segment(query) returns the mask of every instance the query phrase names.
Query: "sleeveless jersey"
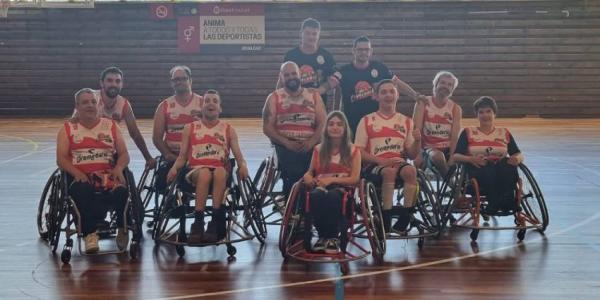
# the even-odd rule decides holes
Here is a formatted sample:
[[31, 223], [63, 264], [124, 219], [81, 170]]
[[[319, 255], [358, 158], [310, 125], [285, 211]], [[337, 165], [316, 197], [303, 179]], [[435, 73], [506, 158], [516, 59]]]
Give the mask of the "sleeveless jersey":
[[199, 120], [201, 110], [203, 103], [203, 97], [194, 93], [186, 103], [182, 105], [177, 102], [174, 95], [162, 101], [161, 106], [165, 118], [166, 130], [165, 141], [171, 150], [178, 154], [181, 146], [181, 136], [184, 126], [197, 120]]
[[228, 158], [229, 158], [230, 144], [230, 140], [229, 131], [230, 125], [222, 121], [220, 121], [214, 126], [210, 128], [208, 127], [200, 121], [195, 121], [190, 126], [190, 136], [188, 152], [188, 164], [191, 168], [202, 167], [226, 167]]
[[448, 100], [443, 107], [439, 107], [434, 104], [432, 97], [428, 97], [427, 103], [425, 106], [422, 130], [422, 147], [426, 149], [431, 148], [439, 149], [450, 148], [450, 139], [453, 122], [453, 111], [456, 104], [452, 100]]
[[412, 120], [400, 113], [396, 113], [390, 117], [382, 115], [378, 112], [374, 112], [362, 118], [360, 126], [364, 126], [365, 136], [360, 138], [357, 134], [356, 145], [364, 147], [367, 152], [377, 157], [386, 158], [397, 158], [395, 157], [405, 158], [405, 153], [404, 144], [408, 134], [411, 134], [412, 128]]
[[115, 143], [118, 126], [113, 120], [105, 118], [100, 118], [98, 123], [91, 128], [87, 128], [78, 123], [65, 122], [64, 125], [69, 142], [69, 148], [73, 165], [82, 172], [88, 175], [95, 172], [110, 170], [114, 167], [114, 156], [116, 153], [116, 148]]
[[[315, 163], [315, 177], [349, 177], [352, 170], [350, 166], [346, 166], [341, 163], [341, 156], [339, 153], [331, 156], [330, 163], [326, 166], [321, 165], [319, 158], [320, 153], [321, 145], [314, 147], [312, 159]], [[353, 145], [351, 147], [351, 157], [357, 156], [358, 148]]]
[[272, 94], [275, 105], [276, 123], [275, 127], [279, 133], [288, 138], [296, 140], [307, 140], [315, 134], [316, 120], [316, 96], [319, 94], [316, 91], [312, 92], [307, 89], [303, 89], [301, 100], [292, 100], [287, 92], [283, 88], [277, 90]]
[[123, 120], [128, 107], [131, 107], [129, 101], [124, 97], [118, 95], [115, 102], [112, 107], [108, 107], [104, 101], [100, 90], [96, 90], [94, 93], [98, 103], [98, 116], [101, 117], [110, 119], [115, 120], [118, 124]]
[[487, 134], [484, 133], [476, 127], [467, 127], [466, 130], [468, 142], [468, 153], [474, 156], [483, 155], [490, 160], [494, 161], [506, 157], [508, 152], [508, 144], [510, 140], [510, 132], [505, 128], [495, 128], [491, 133]]

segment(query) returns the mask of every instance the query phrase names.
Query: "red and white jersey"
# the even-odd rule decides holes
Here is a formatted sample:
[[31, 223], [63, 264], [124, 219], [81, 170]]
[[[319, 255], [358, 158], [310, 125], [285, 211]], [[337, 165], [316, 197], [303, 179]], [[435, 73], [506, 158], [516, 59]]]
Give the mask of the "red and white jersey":
[[209, 127], [201, 121], [195, 121], [190, 126], [190, 136], [188, 152], [188, 164], [191, 168], [204, 167], [226, 167], [230, 150], [230, 126], [227, 122], [219, 121], [214, 127]]
[[397, 112], [390, 116], [386, 116], [378, 112], [374, 112], [362, 118], [357, 128], [357, 132], [355, 141], [355, 145], [364, 148], [368, 153], [377, 157], [388, 158], [405, 157], [405, 141], [412, 130], [413, 124], [411, 119]]
[[288, 138], [296, 140], [305, 140], [310, 138], [315, 134], [316, 124], [316, 97], [319, 95], [317, 91], [310, 91], [304, 88], [300, 97], [290, 97], [286, 90], [282, 88], [272, 93], [272, 100], [275, 104], [276, 123], [275, 127], [280, 134]]
[[467, 127], [465, 130], [467, 134], [468, 144], [468, 150], [469, 154], [474, 156], [483, 155], [490, 160], [497, 160], [507, 156], [508, 149], [508, 145], [510, 141], [510, 134], [507, 128], [495, 128], [490, 134], [486, 134], [476, 127]]
[[172, 96], [162, 101], [160, 105], [165, 118], [166, 130], [165, 141], [169, 147], [174, 152], [178, 154], [181, 146], [182, 132], [185, 125], [200, 119], [200, 114], [203, 103], [203, 97], [194, 93], [191, 96], [186, 103], [182, 104], [176, 101], [175, 96]]
[[114, 120], [104, 118], [100, 118], [97, 124], [90, 128], [87, 128], [78, 123], [65, 122], [64, 125], [69, 142], [69, 149], [73, 165], [82, 172], [89, 175], [94, 172], [110, 170], [114, 167], [114, 156], [116, 153], [116, 147], [115, 143], [118, 129], [118, 126]]
[[126, 98], [119, 95], [117, 96], [116, 101], [112, 106], [108, 107], [105, 102], [103, 98], [100, 90], [95, 90], [94, 95], [97, 100], [98, 106], [98, 116], [101, 117], [110, 119], [114, 120], [119, 123], [124, 119], [127, 109], [131, 107], [129, 102]]
[[[350, 177], [352, 170], [351, 166], [347, 166], [343, 165], [341, 161], [341, 157], [340, 153], [332, 155], [329, 163], [326, 167], [320, 163], [319, 159], [321, 144], [318, 144], [313, 150], [312, 160], [314, 164], [315, 177], [319, 178], [328, 177]], [[354, 158], [358, 153], [359, 149], [353, 145], [351, 145], [351, 157]]]
[[449, 148], [451, 143], [451, 138], [452, 126], [454, 121], [453, 116], [453, 112], [456, 104], [452, 100], [448, 99], [442, 107], [438, 107], [433, 101], [432, 97], [428, 97], [427, 104], [425, 105], [422, 130], [422, 147], [426, 149], [431, 148], [440, 149]]

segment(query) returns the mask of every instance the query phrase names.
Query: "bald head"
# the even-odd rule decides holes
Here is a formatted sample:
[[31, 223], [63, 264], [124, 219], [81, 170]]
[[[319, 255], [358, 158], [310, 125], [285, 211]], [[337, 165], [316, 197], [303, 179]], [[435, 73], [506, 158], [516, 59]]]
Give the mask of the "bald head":
[[291, 61], [287, 61], [282, 64], [280, 70], [280, 82], [283, 82], [285, 89], [289, 92], [295, 92], [299, 90], [301, 85], [299, 68], [297, 64]]

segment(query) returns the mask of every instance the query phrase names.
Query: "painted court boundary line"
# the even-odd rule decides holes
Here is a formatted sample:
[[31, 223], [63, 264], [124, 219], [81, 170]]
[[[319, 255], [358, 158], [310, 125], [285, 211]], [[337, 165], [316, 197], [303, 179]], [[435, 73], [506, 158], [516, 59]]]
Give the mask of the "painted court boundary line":
[[[511, 245], [506, 246], [477, 253], [454, 257], [428, 262], [419, 264], [376, 271], [349, 275], [332, 277], [314, 280], [258, 287], [221, 291], [217, 292], [203, 293], [169, 297], [155, 299], [166, 300], [185, 299], [218, 296], [255, 291], [292, 287], [306, 285], [363, 277], [373, 276], [405, 270], [417, 269], [437, 265], [463, 260], [513, 248], [520, 246], [523, 243], [516, 243]], [[563, 229], [553, 233], [527, 241], [527, 244], [538, 243], [544, 239], [563, 234], [600, 218], [600, 211], [588, 218]]]

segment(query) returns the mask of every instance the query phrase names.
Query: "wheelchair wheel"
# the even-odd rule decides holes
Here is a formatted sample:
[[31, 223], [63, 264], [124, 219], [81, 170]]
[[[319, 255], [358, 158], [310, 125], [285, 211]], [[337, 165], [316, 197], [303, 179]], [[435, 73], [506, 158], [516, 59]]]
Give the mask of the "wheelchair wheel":
[[[71, 222], [68, 218], [70, 214], [70, 208], [68, 196], [67, 177], [65, 173], [60, 171], [60, 175], [57, 175], [59, 179], [57, 179], [57, 188], [58, 194], [55, 202], [53, 206], [52, 234], [51, 238], [50, 243], [51, 249], [54, 254], [58, 247], [60, 239], [61, 232], [65, 232], [67, 239], [69, 239], [67, 231], [69, 228]], [[63, 222], [64, 223], [64, 230], [63, 227]]]
[[54, 203], [57, 201], [59, 184], [60, 176], [59, 177], [60, 172], [57, 168], [51, 175], [44, 187], [40, 200], [38, 204], [37, 219], [38, 234], [43, 240], [49, 241], [49, 237], [53, 235], [53, 229], [54, 209]]
[[262, 210], [263, 210], [263, 216], [264, 223], [272, 225], [280, 225], [282, 216], [284, 213], [283, 202], [286, 200], [281, 197], [280, 193], [274, 192], [273, 190], [279, 179], [279, 172], [276, 168], [274, 157], [268, 157], [260, 165], [254, 177], [253, 182], [257, 192], [257, 196]]
[[418, 191], [417, 204], [419, 213], [424, 223], [430, 228], [437, 231], [438, 233], [441, 232], [440, 215], [438, 205], [439, 203], [429, 181], [427, 179], [421, 170], [418, 170], [417, 176], [419, 187]]
[[296, 183], [292, 188], [290, 195], [283, 218], [281, 223], [279, 239], [279, 248], [284, 259], [288, 257], [287, 250], [292, 244], [296, 240], [297, 232], [300, 227], [300, 218], [301, 220], [300, 211], [300, 201], [298, 201], [303, 189], [301, 186], [301, 183]]
[[139, 242], [142, 236], [142, 227], [144, 216], [144, 210], [142, 200], [139, 195], [138, 190], [135, 184], [135, 180], [132, 172], [127, 168], [124, 173], [127, 182], [130, 200], [130, 205], [129, 209], [127, 213], [131, 222], [130, 227], [132, 229], [133, 233], [132, 241]]
[[248, 178], [244, 180], [238, 179], [239, 192], [244, 209], [244, 224], [248, 224], [251, 228], [255, 236], [261, 244], [264, 244], [267, 236], [267, 229], [262, 210], [256, 189], [253, 183]]
[[466, 170], [462, 164], [458, 164], [451, 167], [436, 195], [438, 206], [440, 230], [452, 224], [447, 224], [455, 218], [452, 215], [454, 206], [458, 199], [455, 199], [456, 195], [465, 195], [465, 186]]
[[370, 182], [361, 184], [361, 210], [363, 219], [368, 222], [367, 229], [367, 234], [372, 250], [372, 256], [377, 263], [381, 263], [386, 252], [386, 240], [385, 236], [381, 206], [377, 198], [377, 192], [375, 186]]
[[532, 222], [537, 225], [537, 230], [543, 233], [546, 229], [549, 223], [549, 215], [545, 201], [541, 191], [536, 181], [528, 167], [524, 164], [520, 164], [518, 169], [519, 177], [521, 181], [520, 195], [517, 196], [521, 198], [521, 206], [524, 212], [528, 217], [530, 222]]

